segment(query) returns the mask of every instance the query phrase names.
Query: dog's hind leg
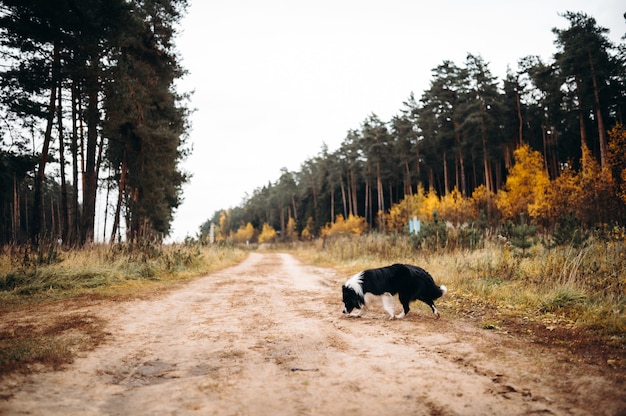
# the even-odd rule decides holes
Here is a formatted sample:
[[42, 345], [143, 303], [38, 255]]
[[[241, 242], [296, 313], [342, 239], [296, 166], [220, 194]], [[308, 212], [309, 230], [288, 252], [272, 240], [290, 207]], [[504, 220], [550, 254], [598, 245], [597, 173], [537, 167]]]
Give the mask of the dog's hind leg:
[[389, 319], [393, 319], [395, 315], [395, 301], [392, 295], [388, 292], [387, 292], [382, 295], [382, 302], [384, 310], [390, 315]]
[[427, 302], [427, 303], [431, 308], [433, 312], [437, 319], [441, 318], [440, 317], [440, 315], [437, 309], [434, 304], [434, 302], [430, 301], [432, 302]]
[[400, 296], [400, 301], [403, 307], [403, 311], [400, 314], [396, 315], [396, 318], [400, 319], [405, 317], [408, 313], [410, 310], [409, 304], [411, 300], [412, 299], [408, 299], [405, 297]]
[[423, 302], [429, 306], [436, 317], [436, 318], [440, 318], [440, 315], [437, 309], [434, 304], [434, 301], [423, 297], [418, 297], [417, 300], [419, 300]]

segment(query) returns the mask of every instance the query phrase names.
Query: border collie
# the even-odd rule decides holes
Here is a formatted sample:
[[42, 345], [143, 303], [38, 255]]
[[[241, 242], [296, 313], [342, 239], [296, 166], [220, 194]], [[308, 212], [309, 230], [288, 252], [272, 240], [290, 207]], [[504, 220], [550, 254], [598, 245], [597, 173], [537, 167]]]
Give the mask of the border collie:
[[[406, 264], [394, 264], [389, 266], [361, 271], [350, 278], [342, 287], [344, 307], [343, 313], [353, 316], [360, 316], [362, 312], [362, 307], [366, 304], [365, 295], [369, 294], [381, 296], [384, 310], [390, 315], [390, 319], [396, 318], [401, 319], [410, 311], [409, 303], [415, 300], [419, 300], [430, 306], [436, 317], [440, 317], [439, 313], [435, 306], [433, 301], [444, 295], [448, 289], [443, 285], [437, 286], [430, 274], [420, 267]], [[395, 316], [394, 306], [395, 302], [393, 296], [397, 293], [404, 311]], [[358, 309], [358, 313], [354, 315], [350, 314], [354, 309]]]

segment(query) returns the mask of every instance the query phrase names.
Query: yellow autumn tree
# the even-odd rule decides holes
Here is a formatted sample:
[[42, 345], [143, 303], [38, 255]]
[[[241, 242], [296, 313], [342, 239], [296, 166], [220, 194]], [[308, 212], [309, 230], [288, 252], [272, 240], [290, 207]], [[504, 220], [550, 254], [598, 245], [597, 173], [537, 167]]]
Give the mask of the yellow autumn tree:
[[308, 217], [305, 227], [302, 231], [301, 234], [301, 238], [305, 240], [309, 240], [313, 239], [315, 235], [315, 231], [312, 217]]
[[498, 209], [495, 203], [496, 195], [493, 191], [488, 190], [485, 185], [479, 185], [472, 193], [472, 194], [468, 201], [475, 216], [474, 219], [478, 219], [482, 213], [490, 218], [496, 218], [500, 215]]
[[423, 221], [433, 221], [433, 215], [435, 212], [439, 212], [440, 206], [440, 200], [435, 191], [431, 189], [425, 196], [423, 202], [420, 206], [418, 212], [418, 217]]
[[236, 243], [246, 243], [251, 242], [254, 236], [255, 232], [254, 228], [249, 221], [245, 226], [241, 226], [237, 231], [231, 235], [231, 239]]
[[285, 238], [289, 241], [294, 241], [298, 239], [298, 237], [296, 227], [296, 222], [294, 218], [290, 216], [285, 230]]
[[542, 155], [538, 152], [532, 150], [526, 143], [515, 150], [514, 155], [515, 163], [509, 172], [503, 189], [498, 192], [495, 202], [504, 219], [517, 220], [522, 213], [535, 218], [545, 208], [544, 204], [546, 203], [545, 196], [550, 182], [547, 174], [544, 168], [544, 163]]
[[222, 210], [220, 213], [219, 224], [219, 231], [216, 235], [216, 241], [225, 241], [227, 237], [227, 232], [228, 222], [229, 212], [227, 213], [228, 212]]
[[360, 235], [367, 231], [368, 226], [364, 218], [359, 216], [349, 215], [348, 219], [344, 219], [343, 215], [338, 214], [334, 222], [327, 224], [321, 231], [321, 237], [327, 237], [345, 235]]
[[622, 203], [626, 204], [626, 129], [621, 123], [617, 123], [609, 132], [608, 157], [608, 162], [612, 170], [616, 182], [616, 194], [621, 199]]
[[408, 220], [416, 216], [423, 220], [420, 216], [420, 209], [424, 203], [425, 199], [426, 199], [423, 187], [419, 185], [417, 192], [414, 194], [405, 196], [404, 199], [397, 203], [392, 205], [386, 218], [387, 229], [390, 231], [394, 231], [399, 233], [403, 231], [408, 224]]
[[561, 216], [572, 214], [577, 218], [581, 218], [583, 203], [583, 196], [582, 185], [578, 174], [569, 167], [566, 167], [557, 178], [551, 181], [547, 190], [544, 204], [536, 210], [536, 215], [544, 219], [549, 224], [555, 224]]
[[477, 213], [469, 200], [463, 197], [456, 187], [447, 195], [443, 196], [440, 200], [438, 211], [439, 217], [456, 225], [458, 225], [469, 222], [472, 220], [477, 218]]
[[589, 225], [608, 221], [612, 216], [613, 210], [616, 209], [615, 192], [615, 184], [611, 170], [607, 167], [602, 168], [587, 146], [583, 146], [581, 163], [582, 168], [579, 174], [579, 180], [581, 184], [582, 196], [582, 210], [581, 219]]
[[262, 230], [258, 238], [258, 242], [261, 243], [270, 243], [274, 241], [277, 237], [277, 233], [275, 229], [270, 225], [266, 223], [264, 223], [262, 227]]

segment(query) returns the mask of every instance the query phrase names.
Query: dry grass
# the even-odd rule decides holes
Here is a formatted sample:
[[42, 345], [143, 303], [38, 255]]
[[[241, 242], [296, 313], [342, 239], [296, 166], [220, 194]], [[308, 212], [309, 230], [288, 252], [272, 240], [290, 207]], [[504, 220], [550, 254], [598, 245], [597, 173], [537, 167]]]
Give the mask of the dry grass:
[[[626, 246], [623, 241], [594, 241], [581, 248], [561, 247], [548, 249], [536, 244], [522, 256], [507, 246], [491, 242], [476, 250], [416, 250], [407, 237], [397, 236], [369, 235], [356, 238], [329, 239], [283, 247], [310, 263], [322, 266], [332, 266], [347, 277], [357, 271], [395, 262], [418, 264], [428, 270], [439, 284], [446, 284], [450, 293], [438, 302], [441, 311], [471, 317], [484, 329], [499, 329], [508, 322], [523, 322], [522, 328], [541, 328], [546, 334], [564, 335], [559, 330], [586, 330], [602, 336], [614, 345], [624, 346], [626, 338]], [[36, 317], [40, 307], [53, 307], [82, 299], [87, 302], [97, 299], [126, 299], [164, 290], [190, 278], [236, 264], [246, 256], [246, 251], [230, 247], [173, 245], [156, 247], [96, 246], [85, 250], [62, 251], [53, 247], [41, 253], [31, 253], [27, 248], [7, 247], [0, 254], [0, 351], [0, 374], [41, 364], [53, 368], [72, 361], [76, 354], [97, 345], [103, 338], [104, 322], [80, 312], [58, 315], [51, 322], [22, 317]]]
[[34, 253], [27, 247], [5, 247], [0, 256], [0, 377], [15, 371], [28, 372], [40, 367], [56, 369], [72, 361], [82, 351], [92, 349], [105, 338], [105, 320], [85, 312], [85, 307], [97, 300], [107, 299], [116, 301], [166, 290], [181, 282], [240, 262], [247, 254], [242, 250], [230, 247], [173, 246], [131, 248], [123, 246], [95, 246], [88, 249], [65, 251], [56, 249], [47, 251], [45, 256]]
[[337, 239], [296, 246], [294, 250], [297, 255], [315, 264], [333, 266], [347, 277], [359, 270], [396, 262], [416, 263], [428, 270], [439, 284], [446, 284], [450, 294], [440, 301], [441, 305], [460, 314], [472, 313], [479, 314], [481, 310], [490, 309], [489, 318], [499, 320], [498, 316], [519, 318], [528, 321], [581, 329], [590, 329], [601, 334], [626, 339], [626, 244], [622, 241], [593, 241], [581, 248], [564, 247], [546, 248], [537, 243], [523, 255], [502, 244], [487, 242], [482, 249], [470, 250], [441, 250], [435, 251], [415, 250], [407, 238], [398, 236], [391, 238], [379, 234], [349, 239]]
[[49, 368], [57, 369], [73, 361], [76, 354], [82, 351], [91, 349], [101, 342], [104, 337], [104, 321], [97, 317], [86, 314], [74, 314], [66, 316], [58, 316], [49, 322], [43, 321], [17, 321], [13, 320], [7, 321], [0, 332], [0, 376], [15, 371], [31, 371], [33, 364]]
[[130, 295], [148, 287], [163, 286], [229, 266], [238, 263], [245, 255], [244, 251], [230, 247], [204, 247], [192, 245], [145, 246], [138, 247], [97, 245], [86, 249], [64, 251], [56, 248], [49, 257], [43, 259], [36, 253], [32, 253], [28, 247], [5, 247], [0, 256], [0, 312], [27, 305], [70, 298], [81, 295], [117, 296]]

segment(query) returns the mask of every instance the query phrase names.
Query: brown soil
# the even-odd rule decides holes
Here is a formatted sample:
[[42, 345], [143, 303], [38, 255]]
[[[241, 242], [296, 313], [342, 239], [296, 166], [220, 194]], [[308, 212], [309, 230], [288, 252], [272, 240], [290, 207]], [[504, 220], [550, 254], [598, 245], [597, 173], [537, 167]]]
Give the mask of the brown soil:
[[57, 323], [65, 318], [80, 317], [79, 329], [104, 320], [104, 338], [100, 345], [57, 371], [35, 371], [28, 374], [12, 373], [0, 381], [0, 414], [58, 415], [187, 414], [210, 415], [320, 415], [402, 414], [411, 415], [626, 415], [623, 369], [612, 365], [620, 359], [606, 361], [603, 346], [597, 346], [589, 357], [557, 328], [540, 332], [535, 323], [524, 328], [523, 322], [502, 322], [508, 329], [489, 330], [476, 324], [475, 318], [447, 314], [444, 301], [437, 303], [443, 318], [436, 320], [426, 305], [416, 304], [405, 319], [389, 321], [382, 307], [375, 305], [358, 318], [343, 317], [339, 286], [346, 278], [329, 269], [307, 266], [287, 254], [253, 253], [242, 264], [195, 280], [169, 292], [130, 301], [107, 300], [75, 302], [32, 310], [32, 315], [11, 313], [3, 315], [0, 328], [34, 328], [46, 317]]

